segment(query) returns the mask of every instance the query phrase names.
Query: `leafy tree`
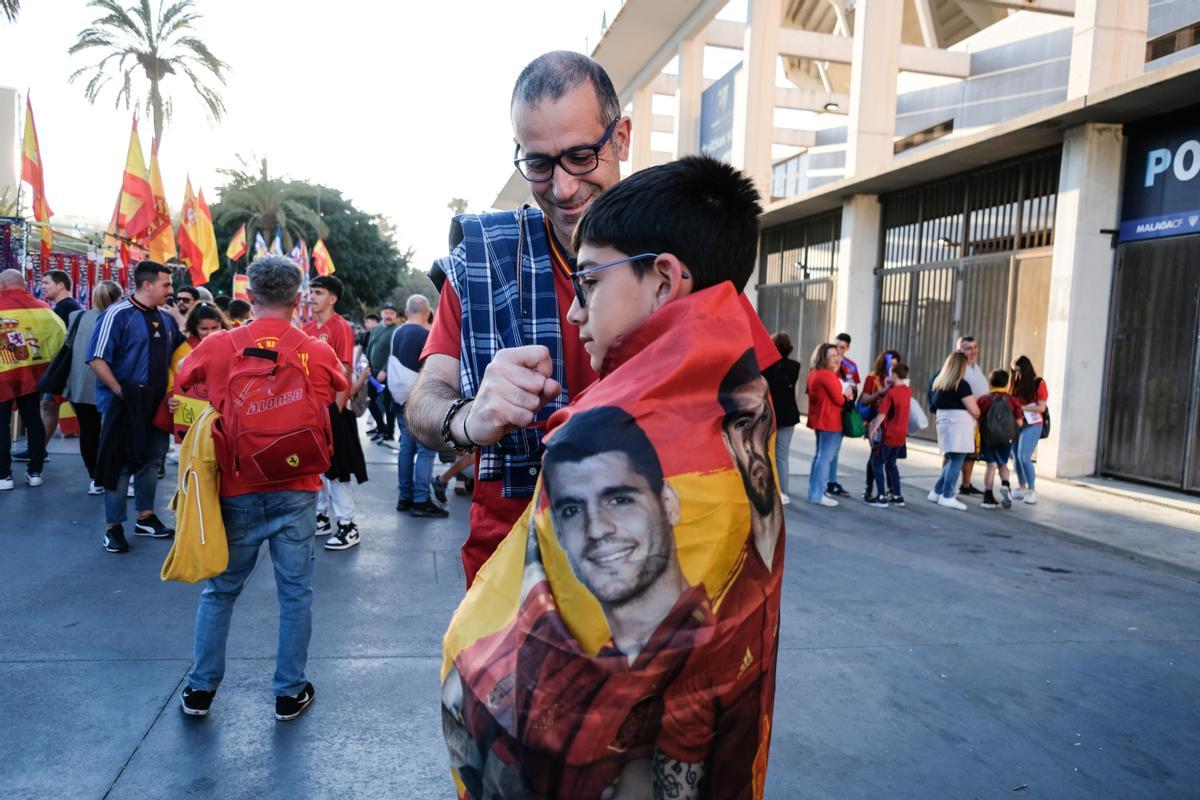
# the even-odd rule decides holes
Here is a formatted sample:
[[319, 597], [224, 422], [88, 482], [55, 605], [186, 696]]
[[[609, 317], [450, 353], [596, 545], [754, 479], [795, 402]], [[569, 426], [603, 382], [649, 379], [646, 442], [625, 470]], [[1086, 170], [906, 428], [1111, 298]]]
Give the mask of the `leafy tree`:
[[[380, 215], [369, 214], [357, 208], [336, 189], [292, 180], [279, 180], [281, 190], [289, 192], [289, 198], [316, 216], [318, 205], [320, 209], [319, 221], [326, 232], [322, 236], [336, 265], [336, 276], [344, 282], [346, 292], [338, 306], [339, 312], [348, 317], [360, 317], [368, 311], [377, 309], [415, 271], [410, 268], [411, 251], [401, 251], [396, 243], [390, 221]], [[219, 250], [222, 254], [239, 227], [249, 219], [232, 210], [241, 206], [227, 205], [227, 198], [239, 198], [247, 176], [236, 171], [225, 171], [231, 181], [218, 189], [219, 200], [211, 206]], [[246, 258], [234, 265], [227, 262], [210, 280], [209, 289], [230, 293], [233, 272], [244, 269]], [[249, 257], [253, 257], [254, 231], [247, 225]], [[310, 229], [300, 231], [311, 248], [315, 241]]]
[[329, 228], [321, 218], [317, 209], [304, 202], [317, 196], [318, 187], [270, 176], [267, 159], [262, 158], [257, 173], [251, 174], [244, 169], [228, 169], [219, 171], [230, 179], [221, 192], [220, 212], [213, 209], [215, 223], [236, 219], [239, 225], [246, 224], [248, 240], [252, 243], [256, 232], [260, 231], [269, 243], [279, 227], [283, 230], [282, 242], [285, 252], [290, 252], [298, 237], [311, 242], [329, 235]]
[[215, 56], [195, 34], [194, 23], [202, 17], [191, 0], [160, 0], [156, 14], [152, 12], [150, 0], [140, 0], [124, 8], [119, 0], [90, 0], [87, 6], [99, 9], [102, 15], [80, 33], [68, 52], [73, 55], [86, 50], [98, 49], [104, 54], [98, 63], [75, 71], [70, 77], [71, 83], [90, 71], [91, 76], [84, 88], [85, 97], [93, 104], [110, 81], [116, 78], [120, 81], [115, 106], [141, 104], [141, 98], [134, 99], [134, 82], [144, 78], [148, 85], [144, 101], [145, 110], [152, 117], [155, 139], [161, 142], [164, 122], [171, 119], [173, 107], [172, 99], [164, 93], [163, 82], [168, 76], [183, 73], [215, 122], [220, 120], [226, 108], [218, 91], [206, 82], [202, 72], [208, 72], [224, 86], [228, 65]]

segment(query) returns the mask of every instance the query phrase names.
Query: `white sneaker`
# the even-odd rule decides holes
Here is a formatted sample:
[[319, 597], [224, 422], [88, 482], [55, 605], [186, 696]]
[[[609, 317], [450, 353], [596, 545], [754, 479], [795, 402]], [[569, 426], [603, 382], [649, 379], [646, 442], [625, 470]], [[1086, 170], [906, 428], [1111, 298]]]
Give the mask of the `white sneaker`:
[[5, 491], [14, 489], [14, 481], [11, 476], [6, 478], [0, 478], [0, 491]]
[[135, 493], [134, 476], [130, 476], [127, 491], [127, 498], [135, 498]]
[[937, 500], [939, 505], [945, 507], [957, 510], [966, 510], [967, 506], [953, 497], [942, 497]]
[[31, 487], [39, 487], [43, 485], [43, 479], [41, 473], [26, 473], [26, 479], [27, 485]]
[[827, 494], [825, 494], [819, 499], [818, 504], [824, 507], [839, 507], [839, 502]]
[[103, 495], [104, 491], [103, 487], [97, 486], [94, 480], [92, 480], [89, 485], [88, 492], [87, 490], [88, 495]]
[[790, 497], [784, 493], [780, 494], [781, 505], [785, 506], [790, 504]]
[[1024, 493], [1023, 500], [1025, 504], [1035, 505], [1037, 502], [1037, 496], [1035, 490], [1029, 490]]
[[1023, 487], [1018, 487], [1011, 490], [1011, 497], [1014, 501], [1022, 499], [1025, 494], [1027, 490]]
[[927, 496], [927, 500], [931, 502], [939, 502], [941, 498], [941, 494], [935, 490], [931, 490]]

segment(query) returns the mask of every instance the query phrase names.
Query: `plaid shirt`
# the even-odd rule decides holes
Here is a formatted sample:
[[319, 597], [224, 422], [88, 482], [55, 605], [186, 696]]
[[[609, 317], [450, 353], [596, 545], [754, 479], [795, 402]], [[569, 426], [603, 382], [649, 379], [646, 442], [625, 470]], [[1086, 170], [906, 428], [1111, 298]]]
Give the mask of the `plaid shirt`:
[[540, 468], [544, 423], [554, 412], [568, 404], [555, 282], [542, 212], [526, 207], [514, 212], [458, 216], [454, 223], [461, 238], [450, 255], [437, 261], [462, 303], [460, 383], [464, 397], [475, 397], [486, 368], [499, 349], [535, 344], [546, 346], [550, 353], [554, 378], [565, 388], [537, 414], [531, 427], [509, 432], [498, 444], [480, 448], [479, 480], [502, 480], [504, 498], [532, 497]]

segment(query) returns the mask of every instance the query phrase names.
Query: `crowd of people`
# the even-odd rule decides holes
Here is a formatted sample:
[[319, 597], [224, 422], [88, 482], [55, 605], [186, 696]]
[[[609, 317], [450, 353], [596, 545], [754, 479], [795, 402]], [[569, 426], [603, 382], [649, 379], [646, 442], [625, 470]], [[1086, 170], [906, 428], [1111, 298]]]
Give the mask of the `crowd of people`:
[[[937, 444], [944, 461], [937, 482], [928, 495], [929, 501], [958, 511], [968, 508], [958, 497], [979, 497], [981, 509], [1011, 508], [1014, 502], [1037, 504], [1035, 449], [1048, 432], [1047, 386], [1025, 354], [1014, 359], [1010, 370], [996, 369], [985, 375], [978, 363], [979, 345], [973, 336], [962, 336], [928, 385], [927, 408], [935, 417]], [[908, 437], [928, 424], [910, 385], [909, 366], [896, 349], [880, 352], [867, 376], [861, 379], [857, 365], [846, 356], [852, 338], [843, 332], [832, 342], [821, 343], [812, 354], [804, 391], [808, 399], [807, 425], [816, 435], [807, 494], [808, 502], [832, 508], [851, 493], [838, 482], [838, 458], [844, 437], [866, 437], [870, 447], [862, 499], [867, 505], [879, 508], [906, 506], [897, 462], [906, 458]], [[782, 360], [766, 373], [781, 420], [776, 455], [783, 503], [788, 503], [787, 458], [793, 427], [799, 420], [796, 397], [801, 365], [789, 357], [793, 349], [790, 338], [782, 331], [773, 337]], [[982, 491], [971, 482], [976, 463], [981, 460], [986, 464]], [[1012, 486], [1011, 477], [1015, 471], [1018, 486]]]

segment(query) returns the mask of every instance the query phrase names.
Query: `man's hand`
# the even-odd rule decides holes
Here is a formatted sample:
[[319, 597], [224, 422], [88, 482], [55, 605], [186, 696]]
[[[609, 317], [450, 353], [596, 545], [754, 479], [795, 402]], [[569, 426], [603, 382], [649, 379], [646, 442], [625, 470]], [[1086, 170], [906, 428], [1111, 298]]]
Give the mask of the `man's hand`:
[[[461, 413], [454, 415], [455, 439], [461, 442], [472, 441], [480, 445], [495, 444], [510, 430], [528, 427], [533, 421], [536, 414], [549, 402], [558, 396], [561, 390], [559, 382], [551, 377], [553, 369], [548, 349], [540, 344], [500, 350], [488, 365], [473, 403]], [[463, 420], [469, 421], [467, 431], [463, 430]]]

